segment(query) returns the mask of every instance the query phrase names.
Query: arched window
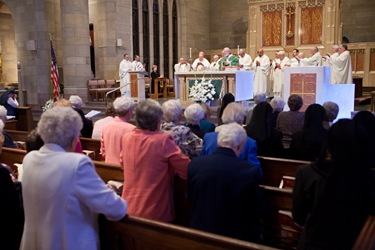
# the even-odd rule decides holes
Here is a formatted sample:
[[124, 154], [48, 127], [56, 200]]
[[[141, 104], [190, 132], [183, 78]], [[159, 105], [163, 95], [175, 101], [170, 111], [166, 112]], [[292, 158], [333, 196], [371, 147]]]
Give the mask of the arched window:
[[164, 75], [168, 76], [169, 74], [169, 24], [168, 15], [169, 17], [168, 8], [168, 0], [164, 0], [163, 3], [163, 40], [164, 56], [163, 54], [164, 62]]
[[143, 30], [143, 63], [147, 64], [146, 65], [146, 70], [151, 68], [152, 64], [151, 66], [149, 65], [150, 61], [150, 51], [149, 32], [149, 18], [148, 9], [149, 11], [148, 4], [148, 0], [143, 0], [142, 3], [142, 10]]
[[[153, 27], [154, 37], [153, 41], [154, 55], [154, 64], [160, 67], [160, 53], [159, 30], [159, 11], [158, 0], [154, 0], [153, 3]], [[159, 71], [160, 73], [160, 68]]]
[[[172, 77], [171, 64], [178, 62], [178, 43], [177, 39], [178, 35], [178, 29], [177, 0], [132, 0], [133, 40], [133, 56], [137, 54], [141, 56], [143, 63], [146, 63], [146, 70], [150, 72], [152, 66], [150, 62], [159, 66], [159, 72], [164, 74], [167, 77]], [[153, 61], [151, 61], [150, 55], [153, 54]], [[163, 51], [161, 52], [160, 48], [162, 45]], [[169, 40], [171, 36], [173, 40]], [[152, 32], [149, 31], [151, 27]]]
[[133, 23], [132, 27], [133, 31], [133, 55], [136, 55], [140, 53], [139, 48], [139, 22], [138, 17], [139, 19], [138, 10], [138, 1], [136, 0], [132, 0], [132, 17]]

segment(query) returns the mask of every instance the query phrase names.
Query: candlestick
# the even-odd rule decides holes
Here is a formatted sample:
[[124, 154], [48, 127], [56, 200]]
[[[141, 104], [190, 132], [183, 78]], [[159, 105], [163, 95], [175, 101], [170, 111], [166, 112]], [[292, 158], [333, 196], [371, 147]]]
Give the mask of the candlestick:
[[190, 57], [189, 57], [191, 60], [192, 56], [192, 48], [190, 48]]
[[239, 54], [239, 45], [237, 46], [238, 50], [238, 56]]

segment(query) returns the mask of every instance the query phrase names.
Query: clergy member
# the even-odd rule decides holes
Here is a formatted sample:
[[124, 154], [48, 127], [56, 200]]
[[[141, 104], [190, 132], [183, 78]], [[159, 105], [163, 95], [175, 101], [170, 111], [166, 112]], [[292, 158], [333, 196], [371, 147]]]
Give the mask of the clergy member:
[[273, 92], [274, 96], [277, 96], [282, 97], [283, 88], [284, 84], [283, 77], [284, 79], [284, 74], [283, 70], [286, 65], [290, 65], [291, 63], [289, 58], [285, 56], [285, 52], [283, 51], [279, 51], [278, 53], [279, 59], [275, 61], [274, 76], [274, 81]]
[[331, 64], [331, 73], [333, 76], [333, 82], [331, 83], [336, 83], [349, 84], [353, 83], [352, 74], [352, 69], [350, 53], [346, 44], [343, 44], [339, 46], [339, 50], [338, 51], [339, 55], [335, 57], [332, 57], [334, 56], [327, 54], [330, 58]]
[[190, 64], [187, 62], [185, 60], [182, 56], [179, 60], [179, 63], [175, 64], [174, 67], [175, 73], [178, 73], [189, 72], [191, 68]]
[[241, 70], [249, 70], [251, 69], [252, 59], [250, 55], [246, 53], [245, 52], [243, 49], [240, 49], [239, 54], [239, 62], [238, 66], [239, 66]]
[[332, 66], [331, 63], [332, 62], [328, 59], [330, 59], [328, 55], [330, 55], [331, 58], [336, 57], [339, 55], [338, 50], [339, 50], [339, 46], [337, 45], [333, 45], [331, 49], [332, 54], [327, 53], [327, 56], [322, 57], [324, 62], [323, 61], [323, 66]]
[[299, 60], [299, 62], [306, 66], [322, 66], [322, 58], [320, 54], [319, 50], [317, 46], [315, 46], [310, 49], [310, 51], [311, 57], [307, 58], [296, 57], [297, 60]]
[[299, 63], [300, 62], [296, 59], [297, 55], [298, 57], [299, 51], [298, 49], [294, 49], [292, 53], [293, 54], [293, 58], [290, 59], [290, 64], [284, 65], [287, 66], [296, 67], [300, 66]]
[[143, 65], [140, 61], [140, 57], [139, 55], [135, 55], [134, 60], [132, 63], [132, 70], [137, 71], [145, 71], [145, 69]]
[[202, 50], [199, 54], [198, 58], [193, 62], [192, 67], [194, 71], [202, 71], [209, 70], [210, 65], [209, 61], [205, 58], [204, 57], [204, 53]]
[[211, 63], [210, 68], [211, 71], [219, 71], [220, 66], [219, 61], [219, 57], [218, 55], [214, 55], [213, 60], [214, 58], [214, 62]]
[[128, 54], [124, 54], [124, 58], [121, 62], [119, 66], [119, 71], [120, 83], [121, 91], [122, 95], [129, 96], [130, 98], [130, 76], [128, 72], [131, 71], [132, 71], [132, 62], [129, 60], [130, 58]]
[[223, 50], [224, 55], [223, 60], [223, 66], [238, 66], [238, 64], [239, 62], [237, 57], [231, 53], [231, 50], [227, 47], [226, 46]]
[[268, 96], [268, 86], [270, 70], [270, 60], [268, 56], [264, 54], [264, 53], [263, 49], [259, 49], [257, 53], [258, 53], [258, 55], [254, 60], [252, 64], [252, 68], [255, 70], [254, 91], [254, 95], [260, 93], [264, 93]]

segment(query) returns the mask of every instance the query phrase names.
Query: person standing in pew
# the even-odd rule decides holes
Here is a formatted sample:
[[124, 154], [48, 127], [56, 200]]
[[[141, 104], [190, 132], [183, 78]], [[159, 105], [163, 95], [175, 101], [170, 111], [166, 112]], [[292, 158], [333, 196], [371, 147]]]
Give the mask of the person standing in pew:
[[163, 112], [159, 103], [150, 99], [139, 102], [135, 110], [136, 129], [124, 135], [121, 141], [121, 159], [125, 179], [122, 197], [129, 202], [129, 214], [164, 222], [172, 222], [174, 218], [173, 189], [173, 184], [174, 176], [177, 175], [183, 179], [186, 179], [187, 169], [190, 159], [184, 155], [176, 144], [171, 135], [161, 132], [160, 128]]
[[[15, 144], [9, 135], [8, 135], [3, 129], [2, 134], [4, 137], [4, 139], [3, 146], [7, 148], [16, 148], [16, 146]], [[7, 119], [7, 111], [5, 107], [1, 105], [0, 106], [0, 119], [5, 125], [5, 123]]]
[[83, 123], [83, 127], [81, 131], [81, 136], [87, 138], [91, 138], [93, 130], [93, 124], [92, 120], [86, 118], [81, 108], [83, 104], [83, 102], [81, 98], [77, 95], [71, 95], [69, 99], [70, 103], [72, 104], [72, 108], [79, 114], [81, 118]]
[[39, 151], [33, 151], [27, 154], [23, 161], [24, 174], [23, 179], [23, 198], [25, 214], [25, 223], [20, 250], [32, 250], [57, 249], [74, 250], [99, 249], [98, 224], [98, 213], [104, 214], [110, 220], [121, 220], [127, 213], [127, 202], [119, 197], [116, 193], [109, 189], [97, 174], [93, 163], [89, 157], [74, 152], [79, 134], [82, 127], [82, 121], [78, 113], [69, 107], [55, 107], [44, 112], [37, 126], [37, 130], [45, 144]]
[[[24, 219], [24, 215], [22, 203], [22, 190], [21, 183], [14, 178], [11, 168], [5, 164], [0, 163], [0, 233], [0, 249], [13, 250], [18, 250], [20, 245], [23, 229]], [[3, 131], [4, 123], [0, 119], [0, 154], [2, 149], [2, 142], [5, 140], [1, 133]]]
[[259, 240], [261, 202], [258, 183], [258, 168], [247, 162], [238, 158], [243, 149], [247, 139], [246, 131], [240, 124], [233, 123], [223, 125], [217, 137], [218, 147], [214, 154], [193, 159], [188, 168], [188, 199], [190, 200], [192, 209], [190, 224], [191, 227], [197, 229], [240, 239], [255, 242]]
[[293, 217], [296, 222], [304, 227], [297, 249], [351, 249], [368, 216], [375, 213], [375, 183], [374, 172], [371, 171], [369, 161], [372, 152], [368, 133], [363, 127], [348, 119], [343, 119], [335, 123], [328, 132], [326, 149], [318, 161], [310, 165], [305, 165], [298, 168], [293, 191]]
[[7, 115], [10, 116], [16, 116], [16, 111], [19, 106], [19, 104], [16, 98], [17, 98], [17, 96], [15, 90], [15, 89], [11, 88], [13, 89], [9, 89], [3, 93], [0, 97], [0, 104], [4, 106], [7, 110]]
[[132, 131], [136, 128], [134, 125], [129, 123], [129, 121], [133, 116], [134, 104], [135, 106], [134, 100], [130, 97], [124, 96], [116, 98], [113, 104], [115, 110], [117, 114], [113, 121], [107, 124], [102, 128], [101, 142], [101, 147], [100, 151], [103, 158], [106, 163], [116, 164], [120, 166], [121, 164], [120, 154], [121, 150], [121, 142], [123, 135]]

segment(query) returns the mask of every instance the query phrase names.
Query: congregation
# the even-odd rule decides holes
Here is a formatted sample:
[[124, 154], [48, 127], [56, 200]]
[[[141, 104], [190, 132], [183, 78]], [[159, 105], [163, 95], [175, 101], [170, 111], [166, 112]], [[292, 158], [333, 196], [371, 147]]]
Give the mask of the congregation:
[[[375, 145], [374, 115], [367, 111], [360, 111], [353, 120], [345, 119], [334, 122], [340, 107], [331, 102], [310, 105], [305, 112], [299, 112], [304, 102], [300, 96], [292, 95], [285, 101], [280, 97], [275, 97], [269, 104], [264, 93], [255, 95], [256, 106], [247, 113], [242, 105], [235, 102], [235, 97], [229, 93], [224, 96], [218, 111], [218, 126], [210, 120], [210, 109], [205, 105], [191, 104], [184, 111], [179, 100], [168, 100], [161, 105], [150, 98], [136, 104], [132, 98], [125, 96], [119, 97], [107, 107], [107, 116], [91, 125], [91, 133], [85, 136], [101, 138], [101, 154], [105, 162], [117, 165], [122, 168], [125, 182], [117, 194], [111, 190], [113, 186], [105, 185], [96, 172], [90, 158], [83, 155], [77, 146], [80, 142], [79, 137], [84, 135], [85, 118], [80, 115], [81, 102], [79, 96], [71, 96], [70, 100], [58, 100], [54, 107], [44, 112], [33, 135], [28, 137], [27, 148], [29, 152], [24, 159], [22, 182], [18, 181], [9, 167], [3, 164], [0, 168], [3, 188], [1, 189], [2, 209], [9, 209], [0, 216], [15, 218], [4, 241], [11, 249], [59, 249], [60, 245], [67, 249], [99, 249], [97, 214], [102, 213], [110, 220], [118, 220], [128, 214], [168, 223], [174, 223], [175, 215], [173, 184], [175, 175], [187, 181], [187, 198], [191, 206], [190, 227], [205, 231], [248, 241], [262, 243], [262, 219], [265, 214], [264, 200], [259, 185], [264, 172], [257, 156], [265, 156], [303, 160], [313, 162], [298, 168], [293, 193], [293, 220], [304, 228], [299, 243], [299, 249], [350, 249], [369, 214], [373, 214], [375, 210], [373, 165]], [[5, 121], [6, 109], [0, 106], [1, 131]], [[281, 111], [287, 103], [291, 111]]]

